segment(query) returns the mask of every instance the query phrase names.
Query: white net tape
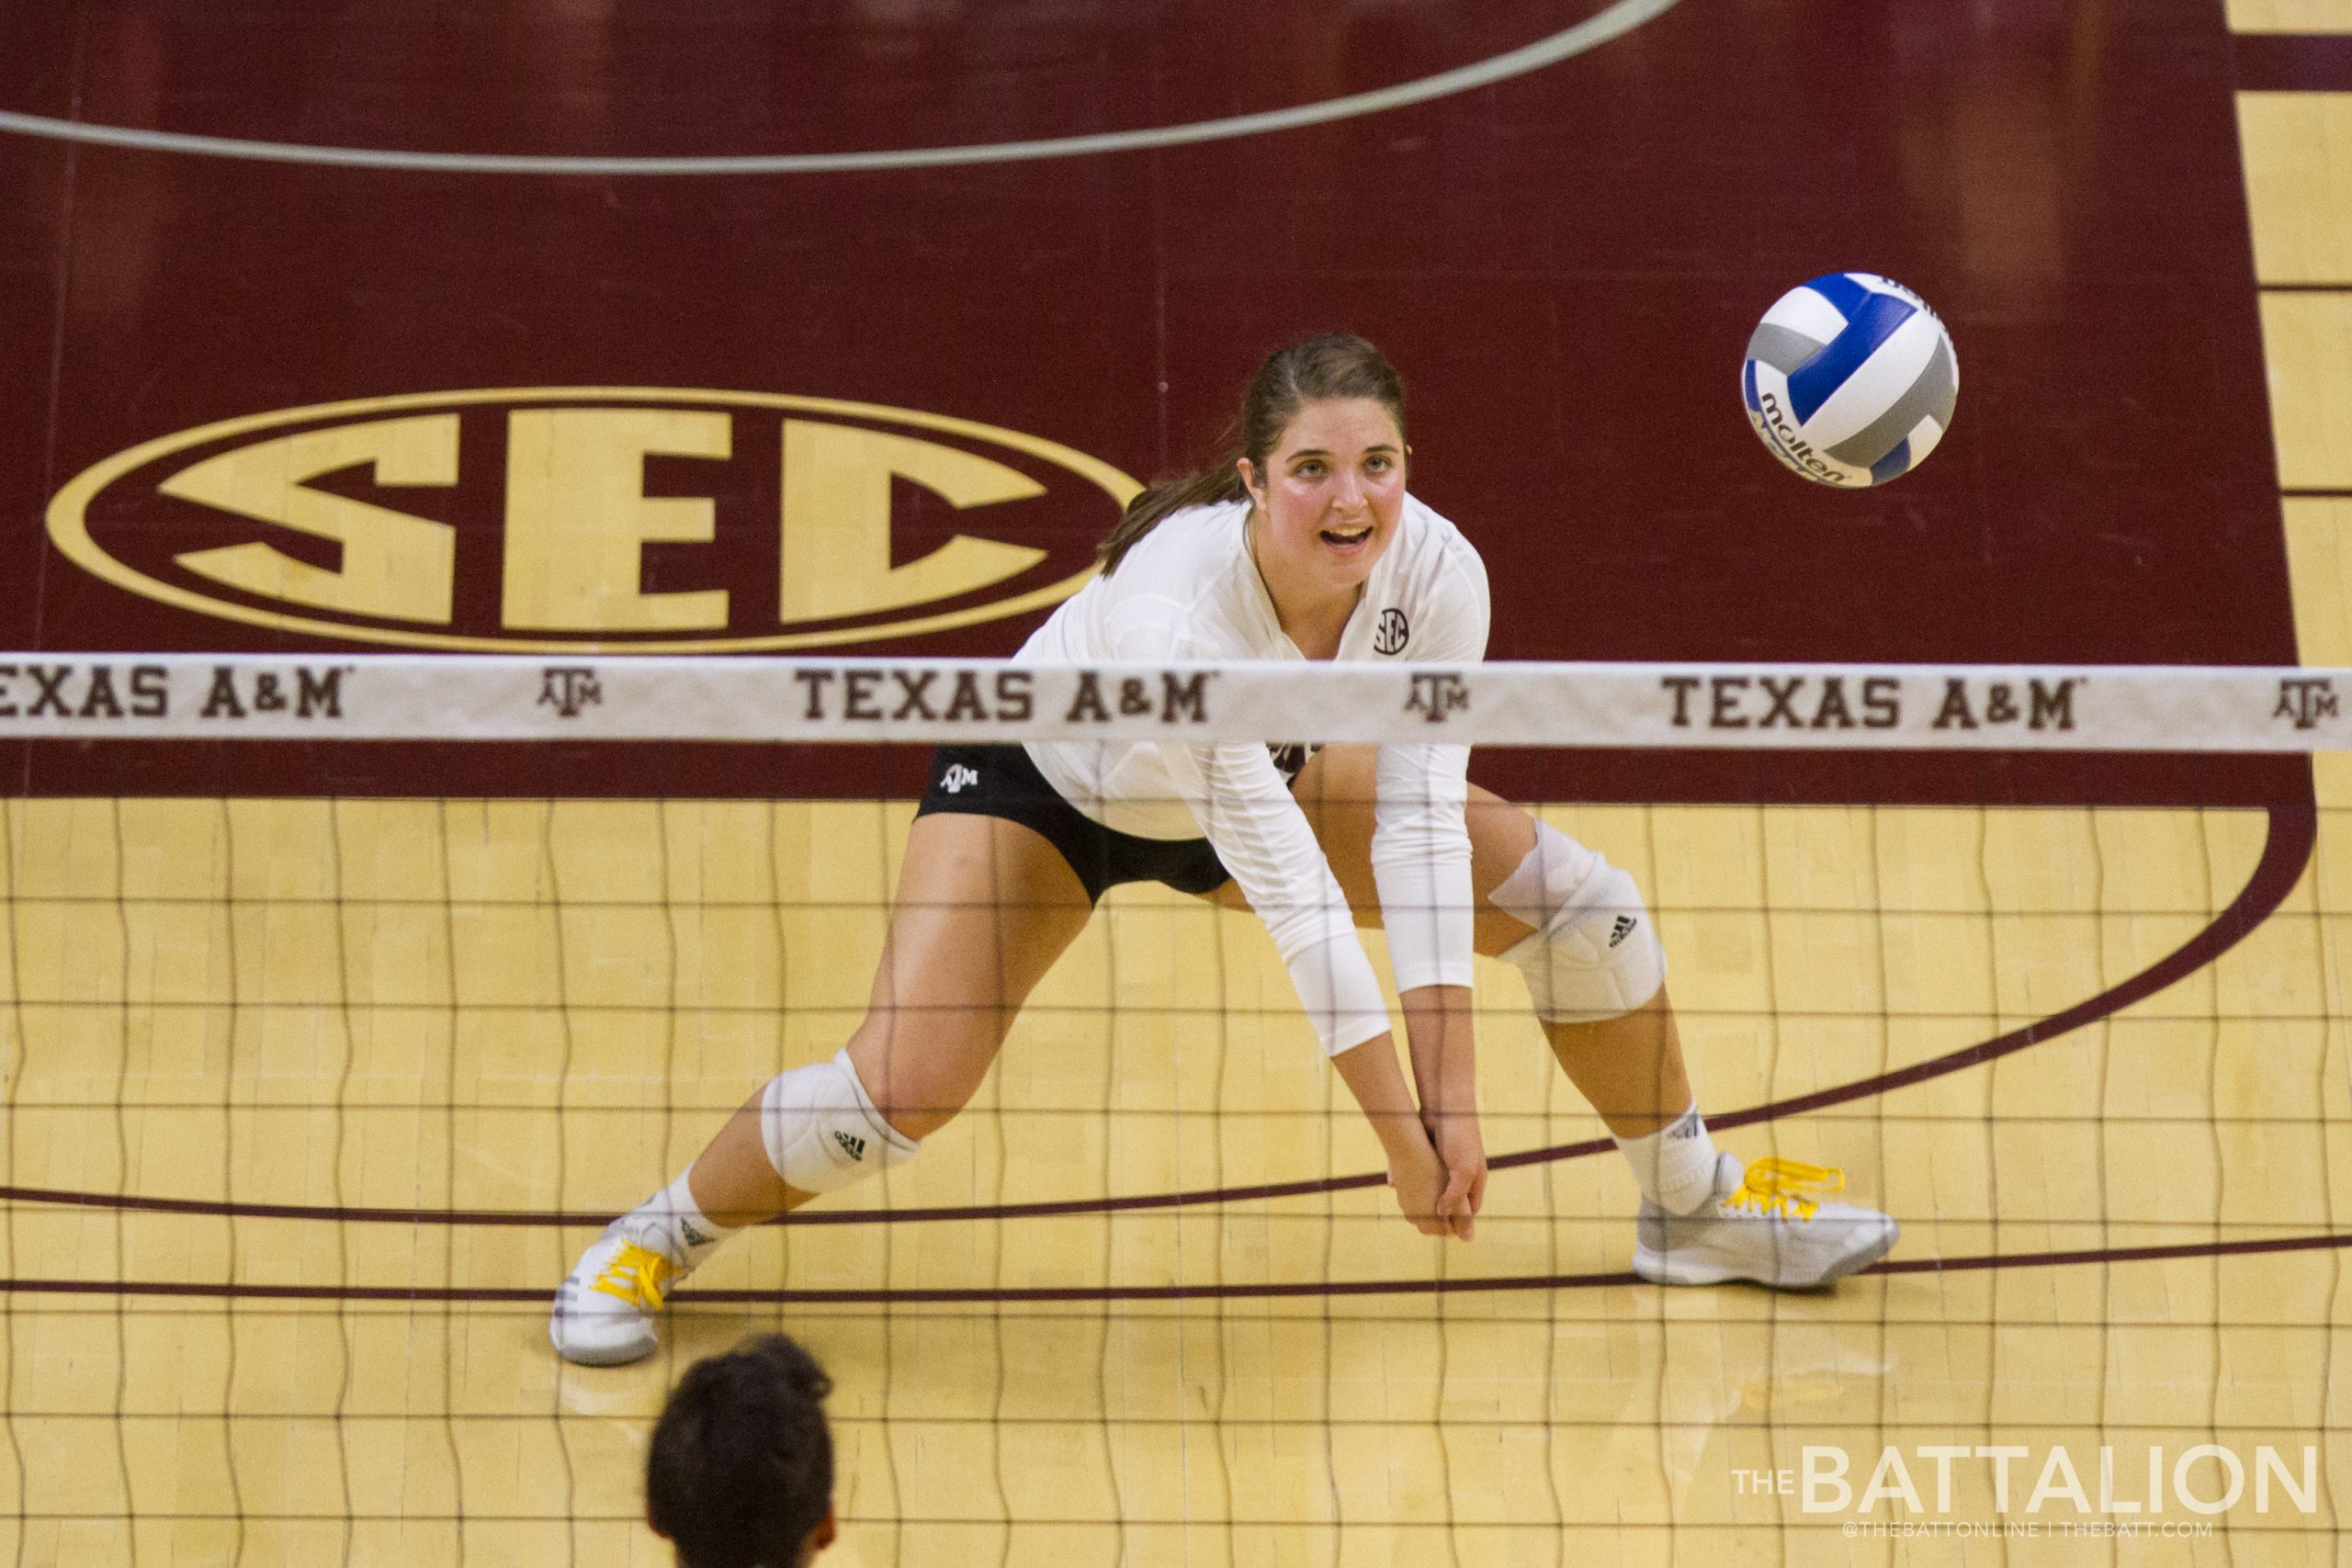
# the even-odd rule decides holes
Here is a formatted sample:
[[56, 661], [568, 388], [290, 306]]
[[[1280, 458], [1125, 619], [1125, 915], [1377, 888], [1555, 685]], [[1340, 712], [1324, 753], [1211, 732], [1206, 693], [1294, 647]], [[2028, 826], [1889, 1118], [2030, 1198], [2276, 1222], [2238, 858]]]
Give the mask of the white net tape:
[[1225, 664], [1051, 666], [963, 660], [719, 660], [629, 656], [559, 661], [505, 656], [0, 655], [0, 738], [491, 740], [571, 739], [745, 741], [1244, 740], [1276, 736], [1334, 743], [1444, 739], [1479, 745], [2121, 751], [2315, 751], [2352, 748], [2352, 721], [2339, 705], [2352, 670], [2321, 668], [1600, 663], [1414, 664], [1266, 662]]

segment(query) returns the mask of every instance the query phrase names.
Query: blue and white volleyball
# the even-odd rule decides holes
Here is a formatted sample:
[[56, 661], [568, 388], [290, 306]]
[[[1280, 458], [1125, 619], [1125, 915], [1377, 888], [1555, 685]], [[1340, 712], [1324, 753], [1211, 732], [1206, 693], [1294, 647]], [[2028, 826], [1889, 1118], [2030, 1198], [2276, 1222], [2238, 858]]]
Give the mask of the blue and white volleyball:
[[1958, 389], [1956, 355], [1944, 324], [1917, 295], [1882, 276], [1853, 272], [1824, 275], [1787, 293], [1768, 310], [1747, 345], [1742, 393], [1752, 426], [1772, 454], [1798, 474], [1821, 484], [1853, 490], [1885, 483], [1910, 470], [1932, 451], [1951, 423]]

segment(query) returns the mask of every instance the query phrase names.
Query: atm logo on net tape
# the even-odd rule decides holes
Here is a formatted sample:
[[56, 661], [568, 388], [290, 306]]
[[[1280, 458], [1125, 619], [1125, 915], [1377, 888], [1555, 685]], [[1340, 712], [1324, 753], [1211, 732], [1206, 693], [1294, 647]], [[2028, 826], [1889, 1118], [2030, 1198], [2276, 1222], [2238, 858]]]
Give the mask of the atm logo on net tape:
[[569, 653], [786, 651], [938, 633], [1046, 608], [1071, 595], [1093, 573], [1092, 547], [1140, 486], [1117, 469], [1078, 450], [1022, 433], [927, 412], [800, 396], [634, 388], [545, 388], [409, 395], [313, 406], [226, 421], [153, 440], [96, 464], [52, 499], [47, 524], [55, 547], [83, 569], [129, 592], [205, 615], [278, 631], [446, 651]]

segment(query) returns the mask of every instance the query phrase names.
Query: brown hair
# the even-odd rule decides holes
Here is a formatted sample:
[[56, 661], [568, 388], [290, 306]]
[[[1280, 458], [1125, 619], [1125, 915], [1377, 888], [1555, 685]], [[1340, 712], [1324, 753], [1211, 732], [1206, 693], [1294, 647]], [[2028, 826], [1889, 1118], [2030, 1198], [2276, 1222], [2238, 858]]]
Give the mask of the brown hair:
[[835, 1458], [822, 1403], [832, 1382], [803, 1347], [774, 1334], [695, 1363], [670, 1394], [651, 1437], [645, 1476], [650, 1526], [673, 1544], [681, 1568], [787, 1568], [806, 1561], [832, 1507]]
[[1247, 494], [1236, 467], [1244, 457], [1261, 473], [1284, 430], [1306, 404], [1318, 400], [1364, 398], [1379, 401], [1396, 420], [1401, 436], [1405, 424], [1405, 387], [1396, 370], [1373, 344], [1352, 333], [1325, 333], [1277, 350], [1261, 364], [1245, 391], [1239, 416], [1228, 433], [1221, 462], [1186, 476], [1156, 483], [1131, 499], [1121, 520], [1097, 547], [1103, 575], [1114, 573], [1128, 549], [1166, 517], [1187, 507], [1238, 500]]

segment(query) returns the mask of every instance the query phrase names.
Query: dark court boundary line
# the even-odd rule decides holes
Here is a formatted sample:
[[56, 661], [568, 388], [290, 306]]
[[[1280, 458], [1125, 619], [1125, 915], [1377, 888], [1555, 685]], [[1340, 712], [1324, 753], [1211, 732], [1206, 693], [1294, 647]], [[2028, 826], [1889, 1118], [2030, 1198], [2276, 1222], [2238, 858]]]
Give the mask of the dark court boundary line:
[[[2248, 881], [2232, 903], [2195, 937], [2121, 984], [2035, 1023], [1914, 1066], [1825, 1089], [1707, 1118], [1711, 1127], [1724, 1131], [1871, 1098], [1993, 1061], [2091, 1024], [2167, 987], [2219, 958], [2268, 918], [2298, 883], [2315, 848], [2318, 809], [2314, 792], [2307, 785], [2296, 798], [2268, 807], [2265, 851]], [[408, 1209], [221, 1201], [0, 1186], [0, 1201], [224, 1218], [265, 1218], [353, 1223], [526, 1227], [602, 1227], [616, 1216], [602, 1213]], [[1267, 1201], [1374, 1188], [1385, 1184], [1385, 1173], [1369, 1173], [1275, 1184], [1108, 1198], [886, 1210], [802, 1211], [768, 1221], [771, 1225], [878, 1224], [1101, 1214]], [[1489, 1161], [1489, 1170], [1510, 1169], [1607, 1153], [1614, 1141], [1600, 1138], [1503, 1155]]]
[[2235, 88], [2239, 91], [2321, 93], [2352, 91], [2352, 34], [2233, 33], [2231, 39]]
[[[1390, 1280], [1354, 1280], [1259, 1284], [976, 1289], [696, 1290], [689, 1299], [695, 1304], [815, 1305], [904, 1303], [1087, 1303], [1281, 1299], [1476, 1293], [1634, 1286], [1645, 1282], [1630, 1271], [1576, 1274]], [[0, 1279], [0, 1293], [356, 1302], [396, 1301], [421, 1303], [547, 1303], [552, 1293], [545, 1289], [315, 1286], [134, 1280]], [[2258, 1240], [1894, 1260], [1873, 1265], [1854, 1278], [2231, 1257], [2337, 1249], [2352, 1246], [2352, 1232]]]
[[[2004, 1126], [2119, 1129], [2245, 1127], [2275, 1129], [2323, 1129], [2344, 1120], [2320, 1110], [2308, 1114], [2146, 1112], [2000, 1112]], [[353, 1122], [374, 1116], [410, 1117], [431, 1113], [511, 1117], [528, 1114], [573, 1118], [641, 1116], [641, 1108], [614, 1106], [588, 1109], [471, 1100], [362, 1104], [306, 1100], [261, 1100], [235, 1103], [236, 1116], [333, 1111]], [[1114, 1113], [1129, 1121], [1250, 1122], [1336, 1120], [1340, 1113], [1234, 1108], [1126, 1108]], [[221, 1112], [220, 1100], [58, 1100], [17, 1101], [17, 1114], [130, 1111], [180, 1114]], [[1930, 1109], [1917, 1111], [1858, 1112], [1822, 1120], [1904, 1126], [1982, 1125], [1982, 1111]], [[997, 1109], [989, 1113], [1005, 1122], [1103, 1115], [1101, 1105], [1042, 1104]], [[2146, 1021], [2211, 1024], [2219, 1021], [2311, 1026], [2330, 1021], [2329, 1015], [2248, 1015], [2233, 1018], [2206, 1015]], [[679, 1101], [670, 1102], [669, 1111], [724, 1119], [741, 1103]], [[1544, 1112], [1489, 1111], [1485, 1122], [1540, 1118]]]

